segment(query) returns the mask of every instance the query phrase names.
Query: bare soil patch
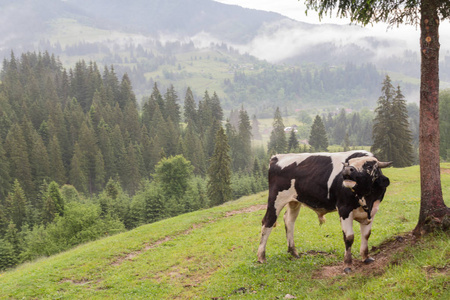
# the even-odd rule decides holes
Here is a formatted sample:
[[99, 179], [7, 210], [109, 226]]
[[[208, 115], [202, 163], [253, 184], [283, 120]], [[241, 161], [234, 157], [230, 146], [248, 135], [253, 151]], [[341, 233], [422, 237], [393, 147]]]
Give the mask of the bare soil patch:
[[258, 205], [255, 205], [238, 210], [230, 211], [225, 214], [225, 217], [230, 217], [236, 215], [236, 214], [249, 213], [261, 210], [265, 210], [267, 208], [267, 204], [262, 204]]
[[[416, 243], [416, 237], [411, 233], [406, 233], [406, 234], [397, 236], [391, 240], [387, 241], [376, 247], [372, 247], [369, 254], [375, 261], [369, 264], [364, 264], [362, 261], [354, 259], [353, 262], [352, 271], [349, 275], [361, 274], [378, 276], [384, 273], [387, 266], [400, 263], [394, 259], [395, 254], [402, 252], [407, 247]], [[325, 266], [313, 273], [313, 278], [318, 279], [330, 279], [342, 275], [346, 275], [344, 272], [344, 265], [342, 262], [341, 264], [329, 266]]]
[[450, 169], [446, 168], [441, 168], [441, 173], [444, 174], [450, 174]]

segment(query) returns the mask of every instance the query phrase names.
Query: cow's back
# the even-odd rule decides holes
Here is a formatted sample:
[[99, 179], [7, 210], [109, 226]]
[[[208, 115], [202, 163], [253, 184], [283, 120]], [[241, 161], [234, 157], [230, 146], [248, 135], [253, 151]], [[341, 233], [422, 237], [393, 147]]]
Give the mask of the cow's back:
[[289, 189], [294, 179], [295, 188], [298, 200], [312, 208], [324, 208], [328, 210], [335, 210], [335, 203], [331, 203], [330, 198], [330, 189], [335, 178], [342, 171], [342, 164], [352, 158], [364, 156], [374, 156], [370, 152], [359, 150], [355, 151], [332, 153], [299, 153], [281, 154], [275, 155], [271, 158], [269, 172], [269, 189], [279, 191]]

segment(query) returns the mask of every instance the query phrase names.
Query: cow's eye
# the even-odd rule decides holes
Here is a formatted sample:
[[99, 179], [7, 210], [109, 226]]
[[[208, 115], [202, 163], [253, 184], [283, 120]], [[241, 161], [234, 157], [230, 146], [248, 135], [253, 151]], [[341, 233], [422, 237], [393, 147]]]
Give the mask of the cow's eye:
[[367, 170], [372, 170], [373, 168], [373, 166], [372, 165], [368, 165], [367, 168]]

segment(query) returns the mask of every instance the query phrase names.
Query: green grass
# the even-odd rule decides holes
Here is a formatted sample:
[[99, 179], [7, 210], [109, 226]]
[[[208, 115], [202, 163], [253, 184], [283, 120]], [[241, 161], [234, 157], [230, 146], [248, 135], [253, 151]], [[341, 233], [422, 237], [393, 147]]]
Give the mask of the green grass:
[[[282, 217], [270, 237], [267, 247], [267, 264], [256, 263], [256, 253], [259, 240], [260, 222], [265, 210], [246, 209], [266, 202], [267, 193], [263, 192], [234, 201], [221, 206], [184, 215], [140, 227], [131, 231], [80, 246], [67, 252], [20, 266], [13, 270], [0, 274], [0, 299], [146, 299], [221, 299], [281, 299], [288, 293], [300, 299], [420, 299], [428, 298], [443, 299], [450, 297], [449, 275], [450, 259], [450, 244], [448, 236], [442, 234], [428, 237], [394, 256], [395, 263], [380, 271], [378, 275], [355, 274], [350, 276], [341, 275], [331, 278], [313, 279], [313, 274], [323, 266], [342, 264], [344, 246], [337, 213], [327, 215], [327, 222], [320, 227], [315, 213], [303, 207], [296, 225], [295, 238], [301, 258], [294, 260], [286, 252], [286, 242]], [[388, 168], [384, 173], [391, 179], [391, 185], [375, 219], [369, 246], [376, 246], [397, 235], [412, 230], [417, 222], [420, 196], [419, 181], [419, 167], [401, 169]], [[448, 201], [450, 175], [446, 170], [442, 176], [444, 195]], [[359, 238], [356, 233], [354, 256], [358, 259]], [[442, 164], [443, 169], [450, 169], [450, 164]]]

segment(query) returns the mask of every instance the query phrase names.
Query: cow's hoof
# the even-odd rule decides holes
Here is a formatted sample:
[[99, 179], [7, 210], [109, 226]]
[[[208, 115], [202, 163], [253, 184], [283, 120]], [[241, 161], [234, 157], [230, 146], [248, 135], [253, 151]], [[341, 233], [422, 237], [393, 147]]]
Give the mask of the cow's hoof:
[[301, 257], [300, 256], [295, 248], [296, 247], [289, 247], [288, 249], [288, 253], [290, 253], [293, 257], [297, 259]]
[[344, 269], [344, 273], [346, 274], [350, 274], [352, 271], [353, 270], [349, 267], [347, 267]]
[[370, 257], [369, 257], [364, 260], [364, 264], [370, 264], [374, 262], [376, 260], [374, 258]]

